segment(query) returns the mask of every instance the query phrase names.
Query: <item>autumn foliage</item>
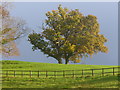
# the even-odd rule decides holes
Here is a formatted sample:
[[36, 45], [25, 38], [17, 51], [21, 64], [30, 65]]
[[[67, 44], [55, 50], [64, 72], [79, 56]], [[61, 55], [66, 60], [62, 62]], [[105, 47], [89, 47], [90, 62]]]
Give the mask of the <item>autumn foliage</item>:
[[0, 53], [4, 56], [17, 56], [19, 55], [19, 51], [16, 45], [15, 40], [19, 38], [24, 35], [27, 30], [25, 26], [25, 21], [21, 19], [16, 17], [12, 17], [10, 14], [10, 10], [9, 12], [10, 7], [10, 3], [6, 2], [5, 2], [1, 4], [0, 7], [0, 24], [1, 22], [0, 26], [1, 24], [0, 31]]
[[107, 40], [102, 34], [99, 34], [100, 30], [99, 24], [97, 20], [97, 17], [93, 15], [84, 16], [78, 9], [72, 10], [70, 10], [66, 8], [62, 8], [61, 4], [60, 6], [59, 4], [58, 10], [53, 10], [50, 12], [49, 10], [46, 14], [47, 19], [46, 19], [44, 24], [42, 28], [43, 32], [41, 33], [35, 33], [35, 32], [29, 35], [29, 40], [32, 45], [33, 45], [32, 49], [35, 50], [40, 50], [45, 54], [56, 59], [60, 65], [62, 62], [62, 60], [65, 60], [66, 65], [69, 61], [78, 62], [84, 57], [92, 56], [95, 53], [102, 52], [106, 53], [108, 50], [108, 48], [103, 44], [108, 41]]

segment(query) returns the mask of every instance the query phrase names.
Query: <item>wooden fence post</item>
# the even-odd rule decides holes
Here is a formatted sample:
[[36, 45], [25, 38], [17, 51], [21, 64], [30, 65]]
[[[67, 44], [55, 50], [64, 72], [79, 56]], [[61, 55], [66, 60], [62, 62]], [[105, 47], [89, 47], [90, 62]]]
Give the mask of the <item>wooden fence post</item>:
[[40, 72], [38, 70], [38, 78], [40, 76]]
[[48, 76], [48, 72], [46, 70], [46, 79]]
[[8, 77], [8, 69], [6, 72], [6, 77]]
[[90, 69], [92, 70], [92, 76], [94, 76], [94, 69]]
[[14, 70], [14, 78], [16, 76], [16, 72]]
[[84, 70], [82, 70], [82, 78], [84, 74]]
[[22, 78], [24, 74], [22, 70], [21, 72], [21, 76]]
[[30, 71], [30, 77], [32, 77], [32, 71]]
[[54, 77], [56, 77], [56, 71], [54, 71]]
[[73, 69], [73, 78], [75, 76], [74, 71]]
[[114, 70], [115, 68], [113, 66], [113, 76], [115, 72]]
[[65, 71], [63, 69], [63, 77], [65, 77]]
[[104, 68], [102, 68], [102, 76], [104, 76]]

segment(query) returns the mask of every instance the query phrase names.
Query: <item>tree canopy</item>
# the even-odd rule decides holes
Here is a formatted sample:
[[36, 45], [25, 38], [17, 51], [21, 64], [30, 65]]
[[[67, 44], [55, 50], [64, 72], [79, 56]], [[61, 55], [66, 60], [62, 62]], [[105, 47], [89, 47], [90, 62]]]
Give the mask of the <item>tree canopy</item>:
[[55, 58], [58, 62], [60, 65], [62, 62], [62, 60], [65, 60], [66, 65], [69, 61], [78, 62], [84, 57], [92, 56], [95, 53], [102, 52], [106, 53], [108, 50], [108, 48], [103, 44], [108, 41], [107, 40], [102, 34], [99, 34], [100, 30], [99, 24], [97, 20], [97, 17], [93, 15], [89, 15], [85, 16], [77, 9], [73, 10], [69, 10], [68, 8], [64, 8], [60, 5], [59, 5], [57, 10], [48, 11], [46, 14], [47, 19], [45, 19], [45, 23], [43, 24], [42, 31], [43, 29], [42, 33], [37, 33], [33, 32], [32, 34], [29, 34], [28, 39], [33, 46], [32, 49], [35, 50], [40, 50], [49, 57], [51, 57]]
[[0, 26], [1, 24], [0, 31], [0, 54], [4, 55], [5, 56], [14, 56], [19, 55], [19, 52], [15, 42], [15, 40], [23, 36], [24, 36], [28, 29], [27, 28], [25, 21], [20, 18], [16, 17], [12, 17], [10, 14], [10, 9], [9, 11], [10, 7], [10, 3], [6, 2], [3, 2], [0, 6], [0, 24], [1, 22]]

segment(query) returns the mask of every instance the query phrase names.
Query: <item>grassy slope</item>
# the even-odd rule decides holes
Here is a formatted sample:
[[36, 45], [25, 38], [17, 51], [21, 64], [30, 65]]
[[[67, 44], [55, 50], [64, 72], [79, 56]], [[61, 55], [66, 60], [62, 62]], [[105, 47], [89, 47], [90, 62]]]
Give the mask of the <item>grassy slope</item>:
[[74, 70], [89, 69], [102, 68], [115, 67], [117, 66], [102, 65], [79, 65], [67, 64], [69, 65], [61, 64], [57, 64], [45, 63], [31, 62], [18, 61], [4, 60], [2, 62], [2, 69], [16, 70], [20, 69], [18, 70], [38, 70], [45, 71], [46, 70], [50, 71], [61, 70]]
[[[46, 79], [34, 77], [35, 78], [21, 78], [23, 77], [15, 78], [3, 78], [3, 88], [118, 88], [118, 77], [116, 76], [105, 76], [103, 77], [99, 76], [94, 76], [96, 77], [79, 78], [58, 78], [56, 79], [52, 78]], [[62, 65], [56, 64], [40, 63], [35, 62], [31, 62], [15, 61], [4, 61], [6, 60], [2, 61], [2, 69], [7, 69], [12, 70], [10, 69], [19, 70], [17, 69], [24, 70], [39, 70], [43, 71], [46, 70], [52, 71], [59, 70], [74, 70], [88, 69], [93, 68], [91, 69], [100, 68], [114, 67], [115, 66], [99, 65], [68, 65], [60, 64]]]
[[96, 77], [80, 78], [56, 78], [58, 79], [52, 78], [47, 79], [41, 78], [3, 78], [3, 88], [118, 88], [118, 77], [116, 76], [105, 76], [103, 77]]

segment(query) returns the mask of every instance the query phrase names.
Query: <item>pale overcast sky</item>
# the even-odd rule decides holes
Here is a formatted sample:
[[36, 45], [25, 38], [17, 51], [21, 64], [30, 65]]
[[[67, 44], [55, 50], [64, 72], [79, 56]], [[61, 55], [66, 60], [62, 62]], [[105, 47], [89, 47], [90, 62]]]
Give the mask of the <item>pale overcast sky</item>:
[[[97, 16], [99, 24], [100, 24], [100, 33], [105, 35], [104, 36], [108, 39], [108, 42], [104, 44], [109, 48], [109, 50], [108, 54], [104, 53], [98, 53], [98, 54], [93, 56], [93, 58], [90, 58], [82, 59], [83, 61], [79, 64], [84, 63], [84, 64], [101, 65], [118, 65], [118, 3], [108, 2], [74, 2], [76, 3], [72, 2], [35, 2], [15, 2], [13, 3], [14, 7], [11, 11], [11, 15], [16, 17], [20, 17], [24, 19], [27, 23], [29, 27], [37, 32], [41, 32], [41, 29], [37, 27], [40, 27], [44, 21], [46, 17], [45, 14], [47, 11], [56, 10], [59, 4], [60, 4], [64, 7], [66, 7], [70, 9], [79, 9], [79, 11], [85, 15], [89, 15], [89, 14]], [[22, 38], [18, 44], [18, 47], [20, 51], [20, 56], [14, 57], [5, 58], [3, 59], [10, 60], [14, 60], [25, 61], [36, 62], [53, 63], [57, 63], [57, 61], [53, 58], [47, 58], [44, 54], [39, 51], [32, 51], [32, 45], [27, 41], [28, 39], [29, 38], [25, 37], [23, 38]]]

